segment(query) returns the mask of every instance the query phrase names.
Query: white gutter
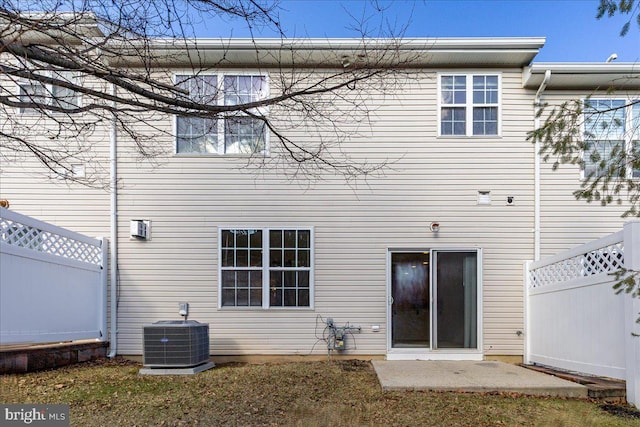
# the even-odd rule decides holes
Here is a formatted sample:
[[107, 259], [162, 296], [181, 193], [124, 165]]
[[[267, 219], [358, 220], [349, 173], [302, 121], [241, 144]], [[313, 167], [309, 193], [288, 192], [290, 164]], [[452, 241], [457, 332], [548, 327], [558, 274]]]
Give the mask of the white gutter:
[[342, 56], [350, 56], [352, 61], [359, 60], [364, 65], [375, 68], [393, 67], [412, 68], [451, 66], [513, 68], [521, 68], [531, 63], [545, 43], [545, 38], [419, 38], [407, 39], [385, 38], [363, 39], [242, 39], [225, 40], [205, 38], [201, 39], [154, 39], [143, 46], [136, 43], [112, 47], [118, 54], [110, 55], [111, 66], [128, 66], [141, 67], [146, 66], [140, 60], [137, 48], [150, 49], [154, 56], [153, 65], [167, 67], [191, 67], [195, 61], [202, 66], [223, 67], [245, 67], [253, 68], [257, 66], [278, 68], [290, 66], [320, 68], [342, 67]]
[[371, 49], [388, 49], [390, 45], [401, 49], [422, 51], [441, 50], [504, 50], [508, 51], [519, 50], [538, 50], [544, 46], [546, 39], [542, 37], [447, 37], [443, 38], [300, 38], [283, 39], [279, 38], [235, 38], [223, 40], [219, 38], [152, 38], [148, 44], [148, 48], [155, 49], [159, 48], [163, 49], [175, 47], [183, 48], [196, 46], [203, 49], [212, 48], [216, 49], [223, 48], [230, 51], [247, 49], [253, 51], [257, 49], [264, 50], [282, 50], [283, 48], [301, 50], [325, 50], [357, 49], [365, 46]]
[[[536, 138], [534, 146], [535, 153], [534, 162], [534, 258], [536, 262], [540, 259], [541, 245], [541, 167], [540, 144], [538, 139]], [[542, 107], [541, 101], [541, 97], [551, 77], [551, 70], [546, 70], [544, 77], [536, 93], [534, 103], [534, 129], [538, 129], [540, 125], [539, 109]]]
[[[109, 359], [115, 357], [117, 353], [117, 308], [118, 302], [117, 298], [118, 272], [118, 266], [117, 262], [118, 258], [117, 223], [117, 124], [115, 111], [113, 111], [110, 132], [110, 243], [109, 247], [110, 251], [110, 304], [111, 308], [110, 315], [110, 321], [111, 325], [110, 334], [110, 351], [108, 355]], [[116, 94], [116, 86], [112, 84], [111, 93], [115, 98]], [[114, 109], [116, 108], [115, 100], [112, 105]]]

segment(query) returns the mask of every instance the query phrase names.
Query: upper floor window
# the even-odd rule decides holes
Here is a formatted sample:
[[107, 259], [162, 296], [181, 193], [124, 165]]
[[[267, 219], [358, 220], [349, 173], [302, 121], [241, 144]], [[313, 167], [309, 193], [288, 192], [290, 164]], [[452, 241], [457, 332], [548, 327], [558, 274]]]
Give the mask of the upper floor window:
[[[194, 153], [199, 154], [252, 154], [267, 152], [267, 142], [266, 127], [264, 121], [254, 116], [265, 117], [268, 111], [263, 107], [256, 107], [244, 111], [229, 113], [221, 119], [189, 116], [178, 116], [176, 120], [176, 151], [180, 154]], [[235, 105], [256, 102], [266, 98], [267, 90], [266, 77], [261, 75], [219, 75], [176, 75], [176, 84], [188, 93], [188, 98], [196, 102], [217, 105]]]
[[[19, 88], [19, 98], [21, 103], [32, 104], [34, 108], [24, 107], [20, 108], [20, 114], [37, 114], [39, 110], [38, 106], [52, 106], [67, 110], [79, 107], [80, 105], [79, 93], [69, 88], [58, 85], [47, 84], [34, 80], [25, 80], [18, 84]], [[75, 72], [65, 71], [49, 72], [47, 75], [57, 79], [71, 83], [75, 83], [76, 77]]]
[[627, 100], [613, 99], [591, 99], [584, 102], [584, 134], [583, 171], [584, 177], [596, 177], [605, 175], [629, 178], [640, 178], [640, 167], [629, 163], [629, 159], [638, 159], [640, 155], [640, 105]]
[[440, 94], [439, 98], [440, 110], [440, 135], [478, 136], [499, 134], [500, 102], [500, 82], [499, 75], [440, 75]]
[[220, 229], [220, 307], [252, 307], [261, 308], [286, 307], [312, 307], [313, 273], [313, 234], [311, 229], [283, 228], [271, 229]]

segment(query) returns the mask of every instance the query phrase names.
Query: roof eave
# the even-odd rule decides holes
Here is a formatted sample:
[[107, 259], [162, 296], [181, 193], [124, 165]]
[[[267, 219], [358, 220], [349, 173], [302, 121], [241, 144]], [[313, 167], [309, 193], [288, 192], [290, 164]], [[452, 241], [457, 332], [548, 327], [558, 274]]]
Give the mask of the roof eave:
[[343, 67], [346, 61], [354, 65], [360, 61], [363, 65], [398, 65], [408, 67], [432, 68], [439, 67], [457, 68], [522, 67], [529, 65], [545, 42], [545, 38], [458, 38], [424, 39], [228, 39], [155, 40], [152, 45], [159, 63], [176, 67], [196, 64], [200, 66], [249, 67]]
[[538, 89], [544, 78], [544, 74], [548, 69], [551, 73], [551, 77], [546, 86], [547, 90], [640, 90], [640, 65], [636, 63], [535, 63], [525, 69], [523, 75], [523, 87], [530, 89]]

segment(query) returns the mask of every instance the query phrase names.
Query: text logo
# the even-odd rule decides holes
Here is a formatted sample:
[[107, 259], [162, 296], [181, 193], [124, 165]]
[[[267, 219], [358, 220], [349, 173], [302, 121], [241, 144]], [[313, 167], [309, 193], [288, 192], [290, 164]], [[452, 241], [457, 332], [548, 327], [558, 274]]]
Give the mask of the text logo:
[[24, 404], [0, 404], [0, 427], [9, 426], [69, 427], [69, 405]]

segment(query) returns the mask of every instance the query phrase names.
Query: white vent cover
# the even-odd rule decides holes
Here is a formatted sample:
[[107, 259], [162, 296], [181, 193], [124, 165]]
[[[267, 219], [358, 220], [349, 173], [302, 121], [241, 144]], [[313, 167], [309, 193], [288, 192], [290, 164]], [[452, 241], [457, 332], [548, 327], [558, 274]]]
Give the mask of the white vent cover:
[[143, 326], [143, 365], [152, 368], [180, 368], [196, 366], [209, 361], [209, 325], [195, 321], [167, 320]]
[[147, 240], [150, 238], [150, 221], [146, 220], [130, 220], [130, 234], [132, 238], [142, 239]]
[[491, 203], [491, 192], [489, 191], [478, 191], [477, 200], [477, 204], [480, 205], [490, 205]]

